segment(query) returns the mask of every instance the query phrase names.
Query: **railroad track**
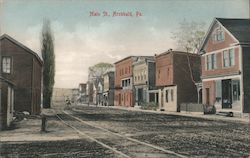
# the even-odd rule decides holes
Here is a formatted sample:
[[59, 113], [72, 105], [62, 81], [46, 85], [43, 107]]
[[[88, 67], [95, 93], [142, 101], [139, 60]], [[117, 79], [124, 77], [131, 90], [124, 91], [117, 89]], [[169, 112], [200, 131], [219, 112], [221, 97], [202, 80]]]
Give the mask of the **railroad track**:
[[117, 157], [134, 158], [138, 157], [142, 157], [173, 158], [186, 158], [186, 156], [176, 153], [170, 150], [167, 150], [158, 146], [144, 142], [138, 140], [121, 134], [119, 133], [113, 132], [108, 129], [101, 127], [98, 126], [94, 124], [83, 120], [78, 117], [74, 116], [69, 112], [67, 111], [63, 111], [63, 114], [57, 114], [57, 117], [65, 124], [77, 132], [79, 135], [89, 139], [112, 151], [115, 155]]

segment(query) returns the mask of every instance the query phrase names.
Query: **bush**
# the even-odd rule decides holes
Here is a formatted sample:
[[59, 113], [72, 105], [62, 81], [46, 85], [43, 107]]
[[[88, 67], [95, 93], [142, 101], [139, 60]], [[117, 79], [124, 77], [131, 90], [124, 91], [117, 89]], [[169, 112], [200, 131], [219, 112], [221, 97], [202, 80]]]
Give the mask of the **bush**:
[[154, 102], [144, 102], [143, 104], [142, 102], [141, 109], [148, 110], [155, 110], [156, 111], [158, 107], [158, 104]]

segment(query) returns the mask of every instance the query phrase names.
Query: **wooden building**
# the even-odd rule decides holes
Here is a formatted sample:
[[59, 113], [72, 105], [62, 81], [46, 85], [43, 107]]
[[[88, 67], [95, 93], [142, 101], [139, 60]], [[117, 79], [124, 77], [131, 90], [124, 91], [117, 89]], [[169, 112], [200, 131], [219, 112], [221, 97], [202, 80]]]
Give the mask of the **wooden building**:
[[87, 95], [86, 91], [87, 85], [86, 83], [80, 83], [79, 86], [79, 101], [78, 99], [79, 103], [87, 103]]
[[110, 71], [106, 73], [103, 76], [104, 81], [103, 98], [103, 102], [104, 106], [114, 106], [114, 78], [115, 80], [114, 75], [114, 71]]
[[0, 130], [1, 130], [5, 129], [9, 127], [13, 119], [14, 107], [14, 84], [11, 82], [7, 80], [0, 76]]
[[8, 35], [5, 34], [0, 37], [0, 47], [2, 59], [1, 60], [1, 67], [2, 77], [11, 82], [15, 85], [14, 94], [14, 111], [27, 111], [33, 114], [39, 114], [41, 106], [41, 93], [42, 69], [43, 63], [40, 57], [33, 51]]
[[215, 18], [210, 26], [205, 39], [202, 44], [200, 49], [202, 68], [202, 72], [201, 79], [202, 77], [203, 99], [203, 104], [210, 106], [215, 106], [217, 112], [232, 112], [241, 113], [241, 114], [250, 112], [250, 52], [250, 19], [229, 19]]

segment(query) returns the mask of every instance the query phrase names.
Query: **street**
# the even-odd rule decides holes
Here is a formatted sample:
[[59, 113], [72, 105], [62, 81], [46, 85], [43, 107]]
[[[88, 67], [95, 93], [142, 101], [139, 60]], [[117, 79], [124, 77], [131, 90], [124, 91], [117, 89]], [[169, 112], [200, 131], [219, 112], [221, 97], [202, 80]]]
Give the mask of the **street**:
[[81, 106], [73, 106], [73, 107], [58, 111], [56, 115], [48, 119], [50, 120], [56, 120], [66, 125], [64, 128], [71, 128], [74, 133], [79, 135], [79, 139], [55, 141], [13, 142], [6, 143], [1, 142], [1, 150], [0, 155], [3, 157], [157, 157], [238, 157], [249, 157], [250, 153], [250, 128], [249, 124], [243, 123], [236, 123], [225, 121], [214, 121], [206, 119], [165, 114], [153, 113], [141, 111], [131, 111], [109, 107]]

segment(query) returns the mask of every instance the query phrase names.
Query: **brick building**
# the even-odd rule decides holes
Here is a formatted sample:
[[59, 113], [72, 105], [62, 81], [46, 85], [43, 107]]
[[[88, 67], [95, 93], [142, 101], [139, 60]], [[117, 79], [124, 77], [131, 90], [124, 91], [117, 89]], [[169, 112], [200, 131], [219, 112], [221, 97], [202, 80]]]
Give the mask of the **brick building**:
[[115, 79], [114, 76], [114, 71], [112, 71], [105, 73], [103, 76], [104, 82], [103, 97], [103, 102], [105, 103], [102, 103], [106, 106], [114, 106], [114, 83]]
[[138, 58], [144, 59], [142, 58], [148, 57], [146, 56], [130, 56], [114, 63], [115, 65], [115, 100], [114, 105], [117, 106], [134, 106], [134, 101], [133, 82], [133, 73], [132, 66], [134, 62], [138, 60]]
[[202, 45], [200, 49], [200, 53], [202, 54], [201, 60], [202, 66], [202, 75], [203, 97], [203, 104], [210, 105], [214, 105], [217, 111], [244, 113], [250, 113], [250, 61], [250, 19], [227, 19], [215, 18], [210, 26]]
[[132, 86], [132, 64], [135, 57], [131, 56], [129, 56], [115, 63], [115, 98], [114, 105], [117, 106], [133, 106], [134, 104]]
[[149, 96], [148, 94], [149, 90], [153, 90], [155, 87], [155, 63], [154, 56], [150, 56], [152, 57], [138, 58], [133, 64], [133, 82], [135, 93], [135, 105], [141, 105], [144, 103], [149, 102]]
[[1, 61], [1, 65], [2, 77], [11, 82], [15, 85], [14, 94], [14, 111], [27, 111], [33, 114], [39, 114], [41, 105], [41, 91], [42, 69], [43, 63], [39, 56], [34, 52], [25, 46], [8, 35], [4, 34], [0, 38]]
[[156, 85], [158, 89], [158, 95], [157, 95], [160, 109], [168, 111], [180, 111], [180, 103], [186, 103], [197, 102], [198, 98], [197, 91], [195, 83], [200, 80], [200, 55], [170, 50], [166, 52], [155, 56], [156, 68]]

